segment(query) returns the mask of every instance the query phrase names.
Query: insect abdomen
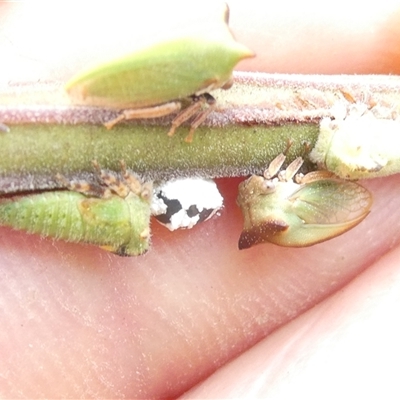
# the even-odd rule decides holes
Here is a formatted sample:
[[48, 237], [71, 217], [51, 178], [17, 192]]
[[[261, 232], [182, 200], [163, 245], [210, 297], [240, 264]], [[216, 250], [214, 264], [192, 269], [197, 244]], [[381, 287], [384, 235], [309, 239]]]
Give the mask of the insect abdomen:
[[78, 241], [83, 238], [84, 232], [82, 219], [78, 207], [78, 202], [85, 198], [82, 194], [71, 192], [50, 192], [38, 195], [21, 197], [5, 201], [0, 204], [0, 224], [18, 229], [25, 230], [30, 233], [37, 233], [43, 236], [49, 236], [70, 241]]

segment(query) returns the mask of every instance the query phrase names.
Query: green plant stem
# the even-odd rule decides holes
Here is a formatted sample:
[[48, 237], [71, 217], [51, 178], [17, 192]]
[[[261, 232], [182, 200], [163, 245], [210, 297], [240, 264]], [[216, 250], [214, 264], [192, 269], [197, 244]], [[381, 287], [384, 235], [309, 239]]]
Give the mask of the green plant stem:
[[14, 86], [3, 89], [0, 93], [0, 121], [10, 127], [10, 132], [0, 132], [0, 193], [59, 188], [60, 184], [54, 178], [58, 172], [71, 179], [93, 179], [92, 160], [97, 160], [101, 167], [119, 171], [121, 160], [125, 161], [127, 167], [147, 179], [160, 180], [183, 176], [221, 177], [244, 176], [254, 173], [262, 173], [268, 163], [291, 144], [288, 154], [289, 162], [297, 156], [306, 157], [315, 144], [319, 130], [318, 124], [321, 118], [332, 115], [332, 107], [338, 103], [350, 103], [381, 104], [385, 106], [400, 104], [400, 78], [387, 76], [309, 76], [236, 73], [235, 84], [231, 90], [213, 92], [218, 101], [218, 107], [201, 127], [196, 130], [194, 141], [188, 145], [184, 140], [189, 131], [187, 126], [180, 127], [172, 139], [166, 135], [171, 118], [135, 121], [121, 124], [109, 131], [101, 124], [117, 116], [116, 111], [85, 107], [77, 107], [70, 104], [59, 83]]

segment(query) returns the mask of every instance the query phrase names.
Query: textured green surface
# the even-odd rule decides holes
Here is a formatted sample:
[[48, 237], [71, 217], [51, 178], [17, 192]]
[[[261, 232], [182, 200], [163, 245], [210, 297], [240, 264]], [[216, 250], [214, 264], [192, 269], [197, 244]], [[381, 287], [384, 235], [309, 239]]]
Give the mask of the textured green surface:
[[305, 142], [312, 148], [318, 135], [318, 126], [311, 124], [289, 124], [281, 126], [225, 126], [221, 128], [200, 127], [196, 132], [193, 142], [189, 144], [183, 141], [187, 133], [187, 127], [180, 128], [174, 137], [170, 138], [166, 134], [168, 127], [122, 124], [109, 131], [100, 125], [27, 125], [10, 125], [10, 132], [0, 134], [0, 192], [13, 192], [61, 187], [54, 179], [56, 174], [60, 173], [69, 178], [83, 177], [87, 179], [91, 177], [93, 172], [92, 160], [97, 160], [102, 168], [120, 171], [120, 161], [124, 160], [128, 168], [147, 179], [165, 179], [182, 176], [226, 177], [237, 176], [246, 176], [253, 173], [261, 173], [273, 158], [286, 149], [288, 142], [292, 143], [288, 155], [288, 163], [294, 158], [307, 152]]
[[136, 195], [132, 194], [124, 199], [115, 195], [107, 199], [89, 198], [79, 193], [67, 191], [56, 191], [4, 200], [0, 204], [0, 225], [7, 226], [33, 233], [40, 234], [45, 237], [52, 237], [72, 242], [82, 242], [101, 246], [112, 252], [126, 256], [140, 255], [148, 250], [150, 233], [149, 229], [150, 217], [150, 207], [149, 202]]
[[80, 73], [69, 82], [66, 87], [72, 98], [74, 103], [105, 106], [119, 108], [152, 106], [177, 99], [185, 98], [201, 91], [213, 89], [221, 87], [231, 79], [232, 71], [236, 64], [242, 59], [253, 55], [251, 51], [244, 46], [238, 43], [229, 35], [224, 35], [222, 39], [210, 37], [196, 37], [180, 38], [157, 44], [145, 49]]
[[269, 181], [260, 176], [253, 176], [239, 185], [238, 203], [244, 215], [244, 227], [239, 242], [239, 249], [251, 247], [257, 244], [270, 242], [284, 247], [307, 247], [327, 240], [342, 234], [355, 226], [367, 216], [372, 204], [372, 196], [369, 191], [357, 183], [333, 178], [329, 179], [320, 179], [300, 185], [290, 181], [281, 181], [277, 182]]

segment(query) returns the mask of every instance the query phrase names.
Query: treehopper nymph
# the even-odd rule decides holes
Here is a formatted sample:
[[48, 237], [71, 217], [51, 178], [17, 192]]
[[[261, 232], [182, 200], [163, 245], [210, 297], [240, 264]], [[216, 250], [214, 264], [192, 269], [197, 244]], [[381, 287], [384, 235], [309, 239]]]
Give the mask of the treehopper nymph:
[[[195, 130], [205, 119], [215, 105], [215, 99], [206, 92], [219, 88], [228, 89], [232, 84], [232, 70], [240, 60], [255, 56], [251, 50], [235, 41], [228, 27], [229, 10], [226, 5], [221, 23], [217, 29], [166, 41], [84, 71], [72, 78], [66, 85], [66, 90], [74, 104], [104, 107], [123, 110], [119, 116], [104, 125], [109, 129], [121, 121], [132, 119], [161, 117], [181, 110], [182, 100], [192, 99], [192, 104], [177, 115], [168, 134], [172, 136], [178, 127], [193, 116], [197, 115], [191, 124], [191, 130], [185, 141], [191, 142]], [[201, 112], [204, 104], [208, 104], [208, 108]]]
[[281, 154], [273, 160], [262, 177], [254, 175], [240, 184], [237, 202], [244, 215], [244, 227], [239, 240], [239, 249], [245, 249], [260, 243], [269, 242], [282, 246], [291, 247], [304, 247], [313, 245], [335, 237], [351, 229], [363, 220], [369, 213], [372, 203], [372, 196], [367, 189], [354, 182], [340, 179], [328, 171], [315, 171], [303, 176], [296, 174], [304, 161], [299, 157], [287, 167], [286, 171], [280, 171], [285, 159], [285, 155]]
[[144, 254], [149, 249], [150, 233], [150, 205], [152, 193], [152, 183], [143, 184], [134, 176], [124, 169], [122, 180], [102, 170], [95, 164], [99, 174], [100, 186], [92, 185], [82, 182], [66, 182], [62, 176], [57, 177], [71, 190], [48, 192], [5, 199], [0, 202], [0, 225], [12, 227], [16, 229], [38, 234], [44, 237], [52, 237], [72, 242], [82, 242], [99, 246], [104, 249], [121, 256], [132, 256]]

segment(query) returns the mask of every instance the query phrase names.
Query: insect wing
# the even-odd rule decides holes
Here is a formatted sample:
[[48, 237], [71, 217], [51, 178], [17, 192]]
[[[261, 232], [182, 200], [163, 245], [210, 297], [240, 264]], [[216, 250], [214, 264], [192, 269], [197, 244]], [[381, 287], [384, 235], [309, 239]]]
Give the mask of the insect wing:
[[315, 244], [337, 236], [347, 231], [355, 226], [363, 220], [369, 213], [372, 203], [372, 196], [369, 191], [358, 184], [354, 182], [335, 179], [326, 179], [305, 184], [288, 199], [291, 204], [291, 211], [304, 222], [301, 226], [295, 229], [290, 229], [287, 234], [290, 238], [291, 244], [302, 247]]
[[325, 179], [327, 180], [316, 181], [302, 185], [299, 190], [292, 195], [289, 199], [293, 205], [293, 211], [308, 224], [337, 224], [346, 223], [363, 218], [368, 214], [372, 204], [372, 196], [369, 191], [357, 183], [350, 181], [335, 179]]
[[242, 59], [255, 56], [248, 48], [236, 42], [224, 22], [221, 30], [222, 34], [190, 37], [175, 39], [161, 43], [90, 69], [78, 74], [67, 83], [66, 90], [74, 103], [80, 104], [118, 108], [136, 108], [156, 105], [198, 94], [226, 85], [230, 80], [233, 68]]

